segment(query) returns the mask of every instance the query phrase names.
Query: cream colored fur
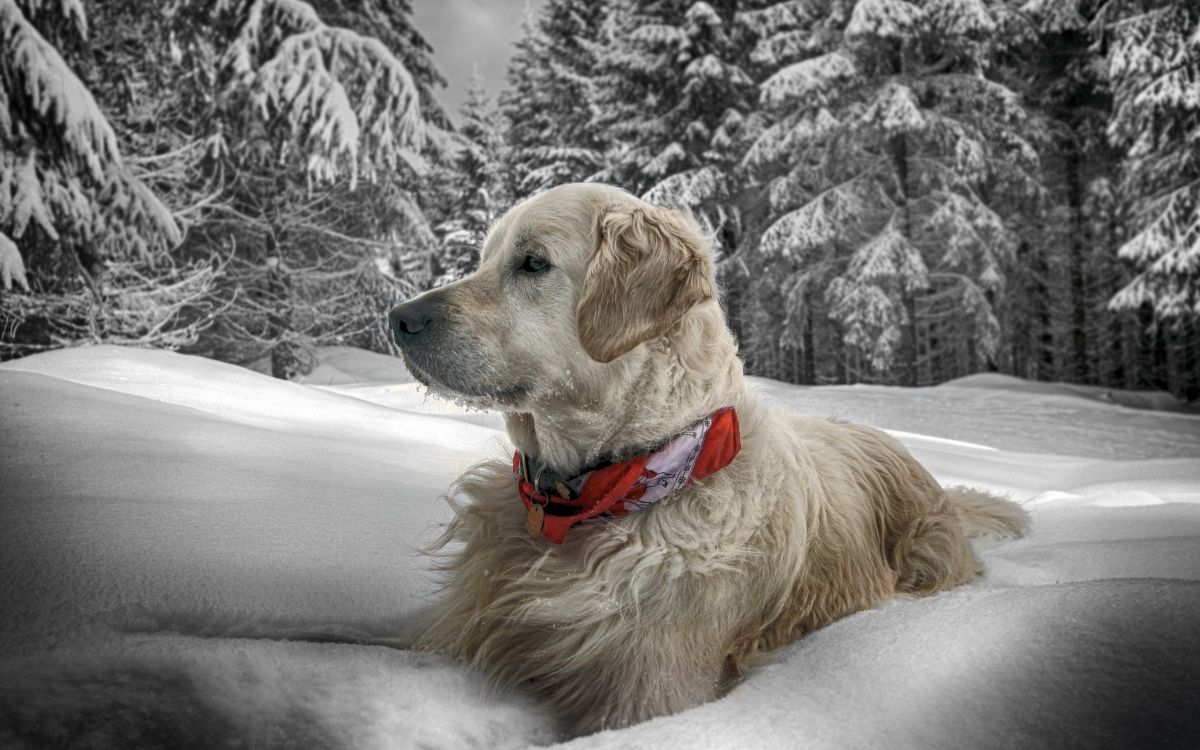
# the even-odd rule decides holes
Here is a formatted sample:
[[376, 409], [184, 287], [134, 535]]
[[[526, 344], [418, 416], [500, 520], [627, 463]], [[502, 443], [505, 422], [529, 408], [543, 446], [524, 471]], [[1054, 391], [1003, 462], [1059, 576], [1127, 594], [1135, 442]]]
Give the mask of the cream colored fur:
[[[943, 489], [894, 439], [870, 427], [770, 410], [743, 380], [742, 365], [716, 299], [711, 258], [693, 224], [679, 214], [647, 205], [618, 190], [598, 185], [571, 185], [549, 191], [511, 210], [489, 235], [478, 273], [446, 289], [451, 322], [485, 357], [478, 370], [522, 395], [502, 404], [513, 444], [563, 474], [575, 473], [602, 457], [641, 453], [722, 406], [736, 406], [742, 429], [742, 451], [731, 465], [649, 509], [573, 528], [563, 546], [528, 536], [508, 457], [479, 464], [461, 477], [452, 491], [456, 518], [446, 533], [446, 584], [436, 615], [418, 644], [456, 656], [508, 684], [527, 686], [555, 706], [572, 735], [616, 727], [687, 708], [721, 695], [753, 655], [897, 595], [923, 596], [971, 581], [980, 570], [966, 537], [983, 532], [1021, 533], [1027, 520], [1018, 506], [975, 489]], [[530, 248], [550, 261], [554, 270], [533, 280], [511, 271]], [[435, 389], [439, 373], [426, 372]]]

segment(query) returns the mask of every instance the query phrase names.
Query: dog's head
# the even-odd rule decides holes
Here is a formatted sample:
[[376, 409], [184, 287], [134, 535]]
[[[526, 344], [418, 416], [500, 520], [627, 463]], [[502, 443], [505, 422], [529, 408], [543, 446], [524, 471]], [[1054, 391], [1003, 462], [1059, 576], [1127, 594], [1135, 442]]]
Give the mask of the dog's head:
[[483, 405], [518, 411], [529, 400], [550, 397], [588, 399], [588, 383], [603, 378], [608, 368], [618, 367], [646, 344], [669, 335], [695, 306], [716, 297], [712, 260], [694, 221], [680, 213], [647, 204], [612, 186], [576, 183], [552, 189], [515, 206], [495, 226], [486, 239], [479, 268], [467, 278], [426, 293], [393, 309], [389, 316], [391, 331], [413, 376], [433, 389]]

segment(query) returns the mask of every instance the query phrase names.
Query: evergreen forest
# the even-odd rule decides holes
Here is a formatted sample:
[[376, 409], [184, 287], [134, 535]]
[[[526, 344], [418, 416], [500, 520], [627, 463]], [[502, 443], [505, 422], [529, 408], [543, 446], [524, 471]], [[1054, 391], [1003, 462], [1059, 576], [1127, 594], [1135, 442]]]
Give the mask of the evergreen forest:
[[548, 0], [530, 8], [503, 81], [473, 80], [461, 110], [447, 113], [436, 96], [446, 85], [407, 0], [0, 0], [0, 358], [92, 342], [168, 348], [251, 366], [285, 379], [307, 372], [319, 347], [342, 344], [389, 352], [385, 314], [397, 302], [471, 272], [490, 223], [521, 199], [564, 182], [602, 181], [697, 217], [715, 252], [725, 308], [749, 373], [804, 385], [867, 382], [923, 387], [981, 371], [1118, 388], [1167, 390], [1191, 402], [1200, 397], [1200, 1], [1172, 0]]

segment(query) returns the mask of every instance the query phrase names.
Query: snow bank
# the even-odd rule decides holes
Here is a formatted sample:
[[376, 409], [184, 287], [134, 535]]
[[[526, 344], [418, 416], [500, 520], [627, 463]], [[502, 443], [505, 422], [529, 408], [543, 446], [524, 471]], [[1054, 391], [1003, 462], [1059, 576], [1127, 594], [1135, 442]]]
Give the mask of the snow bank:
[[1082, 397], [1133, 408], [1172, 411], [1184, 411], [1186, 407], [1180, 399], [1165, 391], [1137, 391], [1071, 383], [1027, 381], [1016, 377], [995, 373], [981, 373], [958, 378], [944, 383], [939, 387], [966, 388], [985, 388], [995, 390], [1010, 390], [1026, 393]]
[[951, 385], [926, 388], [909, 388], [867, 385], [801, 387], [758, 378], [750, 378], [766, 396], [782, 406], [802, 413], [831, 415], [884, 428], [990, 446], [1005, 451], [1058, 454], [1120, 460], [1200, 456], [1200, 415], [1146, 411], [1071, 393], [1053, 384], [1033, 384], [1019, 388], [1013, 387], [1014, 378], [987, 375], [1003, 379], [997, 387], [958, 387]]
[[362, 383], [412, 383], [413, 379], [399, 358], [350, 347], [319, 347], [315, 353], [318, 362], [309, 374], [297, 378], [297, 382], [313, 385], [346, 385]]
[[[340, 385], [321, 387], [283, 382], [220, 363], [170, 353], [100, 347], [47, 353], [0, 366], [0, 745], [430, 747], [516, 747], [554, 742], [553, 720], [525, 695], [497, 692], [472, 672], [432, 655], [352, 641], [408, 638], [437, 589], [420, 548], [449, 514], [437, 497], [457, 474], [479, 457], [505, 454], [500, 418], [432, 401], [385, 366], [382, 383], [361, 376], [379, 361], [343, 351]], [[769, 656], [729, 696], [691, 711], [568, 743], [580, 747], [985, 747], [1194, 745], [1200, 737], [1200, 592], [1200, 419], [1184, 414], [1139, 411], [1089, 398], [996, 385], [910, 389], [870, 387], [802, 388], [759, 380], [765, 396], [788, 409], [853, 418], [891, 429], [944, 481], [968, 482], [1011, 493], [1031, 511], [1035, 531], [1023, 541], [979, 544], [989, 572], [980, 582], [930, 599], [900, 602], [852, 616]]]

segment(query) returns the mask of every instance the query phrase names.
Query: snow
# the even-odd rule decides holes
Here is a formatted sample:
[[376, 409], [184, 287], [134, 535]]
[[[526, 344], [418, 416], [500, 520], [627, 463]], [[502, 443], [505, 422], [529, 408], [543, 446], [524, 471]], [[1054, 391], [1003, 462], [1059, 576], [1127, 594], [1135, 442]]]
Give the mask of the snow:
[[763, 105], [770, 107], [776, 107], [795, 102], [807, 103], [810, 99], [822, 104], [829, 90], [853, 77], [857, 71], [855, 62], [840, 51], [835, 51], [820, 56], [792, 64], [776, 72], [761, 85], [761, 97]]
[[983, 35], [995, 32], [997, 25], [987, 10], [979, 0], [940, 0], [930, 3], [927, 10], [933, 17], [939, 30], [947, 34], [963, 36], [973, 34]]
[[855, 5], [845, 32], [848, 37], [873, 35], [883, 38], [902, 38], [922, 21], [922, 9], [903, 0], [862, 0]]
[[28, 292], [29, 286], [27, 281], [24, 263], [16, 244], [4, 233], [0, 231], [0, 283], [5, 291], [11, 291], [14, 285]]
[[[557, 741], [551, 716], [523, 693], [505, 692], [443, 657], [379, 645], [408, 638], [437, 592], [430, 559], [418, 553], [449, 515], [439, 496], [454, 477], [478, 458], [505, 455], [500, 418], [428, 399], [391, 359], [343, 348], [323, 350], [314, 385], [278, 381], [231, 365], [167, 352], [96, 347], [47, 353], [0, 364], [0, 744], [390, 747], [520, 747]], [[681, 714], [572, 741], [571, 747], [911, 747], [1194, 746], [1200, 731], [1200, 498], [1200, 415], [1136, 409], [1118, 402], [1167, 406], [1163, 398], [982, 375], [924, 390], [876, 386], [799, 387], [753, 378], [766, 399], [786, 408], [867, 422], [891, 430], [943, 481], [970, 483], [1009, 493], [1032, 513], [1034, 531], [1020, 541], [980, 540], [987, 575], [977, 583], [927, 599], [897, 602], [846, 618], [764, 658], [728, 696]]]
[[1176, 396], [1164, 391], [1132, 391], [1108, 388], [1099, 386], [1054, 382], [1027, 381], [1016, 377], [994, 373], [983, 373], [963, 377], [947, 382], [945, 386], [991, 388], [1023, 392], [1088, 398], [1140, 409], [1175, 411], [1184, 411], [1184, 405]]
[[706, 2], [701, 1], [693, 4], [687, 11], [685, 15], [688, 21], [698, 26], [718, 26], [722, 25], [721, 19], [711, 5]]
[[834, 240], [843, 232], [846, 219], [860, 213], [864, 208], [863, 203], [854, 192], [834, 187], [778, 219], [764, 232], [761, 242], [762, 252], [768, 256], [795, 256], [802, 261], [806, 252]]
[[348, 29], [325, 25], [311, 5], [295, 0], [270, 0], [251, 4], [235, 40], [222, 55], [221, 65], [235, 76], [234, 88], [246, 86], [262, 120], [281, 118], [295, 141], [309, 147], [304, 167], [309, 178], [330, 183], [348, 171], [352, 190], [357, 183], [360, 166], [366, 178], [373, 180], [380, 167], [393, 170], [405, 151], [423, 146], [426, 136], [417, 87], [406, 65], [383, 42]]
[[313, 385], [342, 385], [388, 383], [396, 384], [414, 382], [399, 358], [346, 346], [318, 347], [315, 353], [317, 364], [308, 374], [297, 378], [297, 382]]
[[889, 81], [882, 89], [863, 115], [862, 123], [877, 127], [889, 136], [899, 133], [919, 133], [924, 127], [924, 120], [919, 102], [915, 94], [909, 87]]

